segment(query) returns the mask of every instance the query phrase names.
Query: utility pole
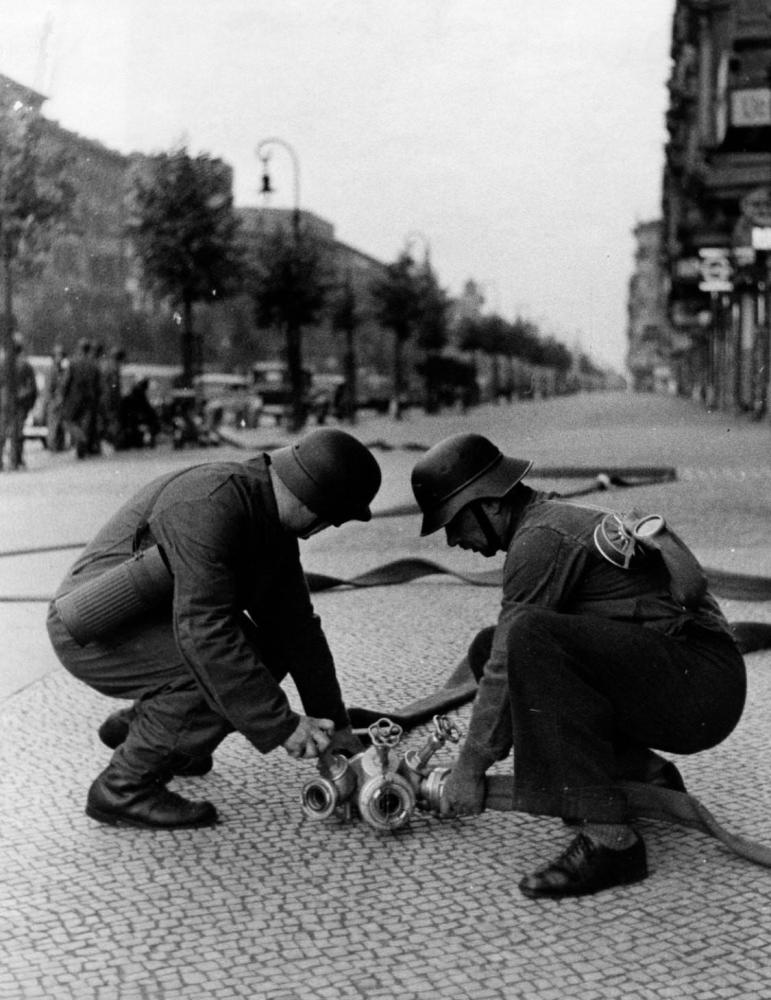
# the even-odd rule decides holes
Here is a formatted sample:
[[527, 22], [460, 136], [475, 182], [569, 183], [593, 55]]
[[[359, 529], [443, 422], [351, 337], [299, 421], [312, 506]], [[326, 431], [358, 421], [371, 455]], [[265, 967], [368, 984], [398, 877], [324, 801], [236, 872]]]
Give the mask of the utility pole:
[[[3, 335], [2, 340], [5, 355], [4, 362], [0, 369], [0, 391], [5, 390], [5, 422], [11, 433], [7, 435], [11, 441], [11, 463], [13, 463], [14, 448], [13, 443], [16, 424], [16, 379], [15, 346], [13, 336], [11, 247], [11, 238], [7, 198], [8, 194], [8, 184], [9, 162], [7, 152], [7, 142], [0, 144], [0, 253], [4, 283]], [[9, 126], [6, 109], [0, 108], [0, 128]]]

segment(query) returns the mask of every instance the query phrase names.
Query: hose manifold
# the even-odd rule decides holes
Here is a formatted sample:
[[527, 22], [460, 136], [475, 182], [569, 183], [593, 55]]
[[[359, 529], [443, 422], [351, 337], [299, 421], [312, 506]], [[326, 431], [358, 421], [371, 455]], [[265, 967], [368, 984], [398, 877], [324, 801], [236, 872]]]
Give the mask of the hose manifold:
[[304, 784], [302, 791], [302, 810], [309, 819], [322, 820], [335, 816], [347, 821], [358, 815], [367, 825], [380, 832], [394, 831], [407, 824], [416, 808], [438, 814], [443, 783], [450, 771], [450, 767], [432, 768], [427, 765], [436, 751], [448, 741], [459, 742], [461, 732], [443, 716], [434, 716], [432, 732], [424, 745], [401, 756], [396, 749], [402, 737], [402, 728], [387, 718], [381, 718], [367, 729], [373, 745], [351, 758], [335, 753], [322, 754], [318, 764], [319, 774]]

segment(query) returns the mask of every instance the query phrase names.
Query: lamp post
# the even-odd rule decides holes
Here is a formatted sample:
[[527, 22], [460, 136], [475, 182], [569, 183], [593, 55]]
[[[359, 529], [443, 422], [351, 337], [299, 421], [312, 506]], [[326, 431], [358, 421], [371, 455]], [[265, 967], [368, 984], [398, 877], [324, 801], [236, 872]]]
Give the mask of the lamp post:
[[[292, 398], [291, 430], [298, 432], [305, 422], [307, 402], [306, 395], [305, 374], [302, 362], [302, 320], [296, 302], [291, 305], [285, 304], [283, 319], [287, 340], [286, 355]], [[300, 169], [297, 154], [290, 144], [279, 138], [273, 137], [261, 141], [255, 149], [263, 167], [261, 194], [268, 195], [273, 191], [269, 172], [270, 146], [278, 146], [288, 153], [292, 163], [294, 178], [294, 207], [292, 217], [292, 246], [289, 262], [294, 281], [301, 283], [303, 279], [303, 264], [301, 252], [300, 231]]]
[[405, 248], [407, 253], [412, 257], [411, 248], [416, 241], [423, 243], [423, 263], [426, 268], [430, 265], [430, 256], [431, 250], [430, 241], [424, 233], [418, 230], [412, 230], [405, 236]]
[[256, 153], [262, 164], [262, 184], [260, 194], [267, 195], [273, 193], [269, 171], [270, 151], [269, 146], [279, 146], [289, 154], [293, 167], [294, 189], [294, 204], [292, 222], [294, 236], [297, 238], [299, 232], [300, 210], [300, 171], [299, 160], [293, 147], [281, 138], [272, 137], [261, 141], [257, 146]]

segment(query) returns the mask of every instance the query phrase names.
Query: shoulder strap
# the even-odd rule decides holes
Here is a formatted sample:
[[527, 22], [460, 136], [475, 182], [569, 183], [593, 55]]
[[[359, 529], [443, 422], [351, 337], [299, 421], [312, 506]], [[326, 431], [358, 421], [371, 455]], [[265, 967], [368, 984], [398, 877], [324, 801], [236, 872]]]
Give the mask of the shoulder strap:
[[[171, 474], [160, 483], [156, 490], [151, 496], [148, 506], [148, 510], [152, 510], [166, 487], [182, 475], [192, 469], [200, 467], [201, 463], [193, 466], [188, 466]], [[149, 529], [148, 517], [144, 516], [139, 522], [133, 536], [132, 543], [132, 552], [136, 553], [140, 548], [141, 544]]]

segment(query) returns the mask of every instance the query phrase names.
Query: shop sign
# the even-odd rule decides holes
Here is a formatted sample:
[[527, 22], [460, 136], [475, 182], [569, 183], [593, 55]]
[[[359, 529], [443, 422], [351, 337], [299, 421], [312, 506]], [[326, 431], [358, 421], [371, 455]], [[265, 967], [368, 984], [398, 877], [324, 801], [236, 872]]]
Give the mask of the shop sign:
[[676, 278], [682, 281], [696, 281], [700, 279], [702, 275], [700, 258], [694, 257], [685, 257], [677, 260], [674, 269]]
[[753, 227], [751, 235], [752, 243], [752, 247], [756, 250], [767, 251], [771, 250], [771, 227]]
[[739, 246], [734, 248], [733, 254], [735, 263], [737, 267], [748, 267], [754, 264], [756, 257], [755, 247], [749, 246]]
[[761, 227], [771, 227], [771, 188], [761, 187], [751, 191], [741, 199], [740, 206], [743, 214], [753, 225]]
[[724, 292], [731, 291], [733, 287], [732, 280], [732, 267], [726, 250], [722, 248], [703, 248], [699, 250], [701, 278], [698, 286], [702, 291], [713, 292]]
[[763, 87], [756, 87], [731, 91], [731, 124], [735, 127], [755, 127], [771, 125], [771, 89]]

